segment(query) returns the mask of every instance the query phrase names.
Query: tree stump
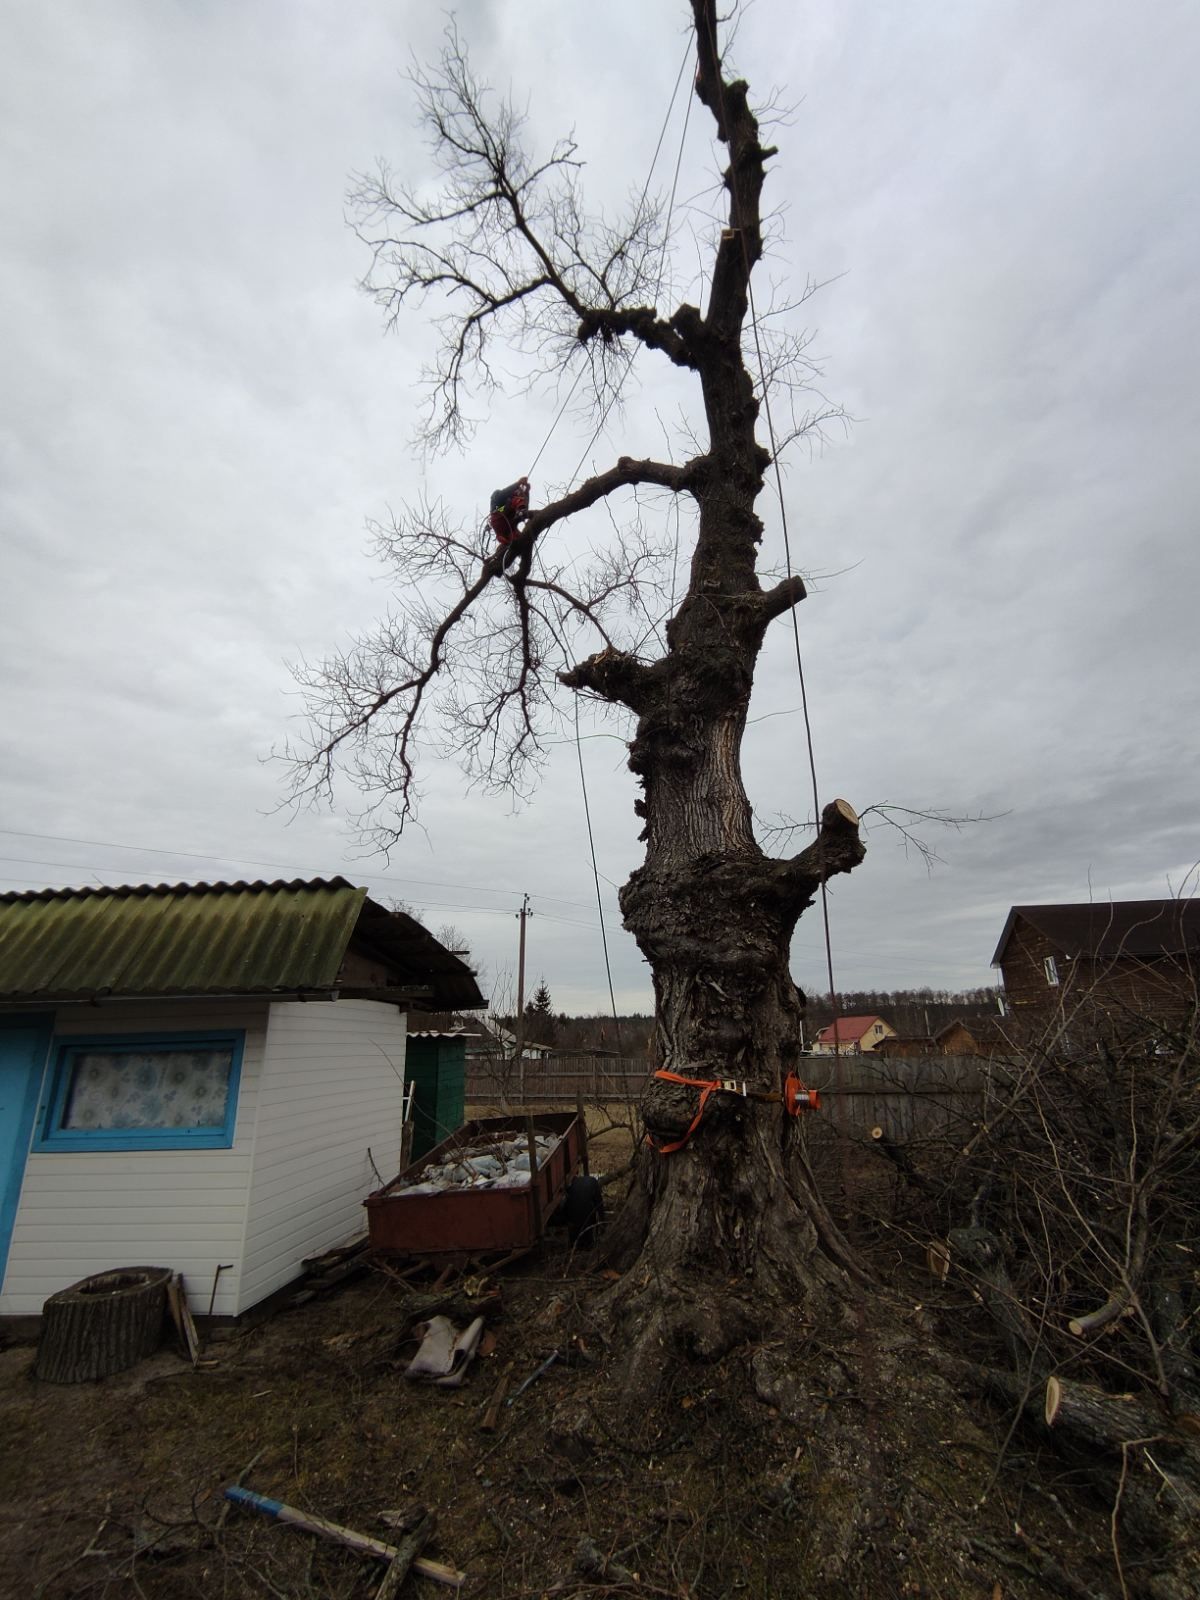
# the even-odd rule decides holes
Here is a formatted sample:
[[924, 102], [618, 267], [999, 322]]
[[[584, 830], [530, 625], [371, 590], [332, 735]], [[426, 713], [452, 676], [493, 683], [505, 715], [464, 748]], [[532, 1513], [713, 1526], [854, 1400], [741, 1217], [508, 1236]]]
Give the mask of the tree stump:
[[143, 1266], [126, 1268], [91, 1276], [49, 1297], [44, 1305], [41, 1337], [34, 1372], [39, 1379], [56, 1383], [75, 1383], [99, 1379], [132, 1366], [159, 1347], [171, 1269]]

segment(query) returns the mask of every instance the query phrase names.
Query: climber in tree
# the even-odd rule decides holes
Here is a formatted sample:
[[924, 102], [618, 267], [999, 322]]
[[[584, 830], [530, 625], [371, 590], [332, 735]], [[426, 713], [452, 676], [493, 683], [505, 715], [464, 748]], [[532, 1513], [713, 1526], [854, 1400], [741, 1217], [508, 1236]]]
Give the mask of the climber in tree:
[[[506, 574], [513, 558], [506, 552], [518, 535], [520, 524], [529, 514], [529, 498], [530, 486], [527, 478], [523, 477], [512, 484], [496, 491], [491, 496], [488, 523], [497, 540], [498, 544], [505, 553], [501, 562], [501, 571]], [[527, 555], [519, 568], [519, 575], [524, 577], [528, 566]]]

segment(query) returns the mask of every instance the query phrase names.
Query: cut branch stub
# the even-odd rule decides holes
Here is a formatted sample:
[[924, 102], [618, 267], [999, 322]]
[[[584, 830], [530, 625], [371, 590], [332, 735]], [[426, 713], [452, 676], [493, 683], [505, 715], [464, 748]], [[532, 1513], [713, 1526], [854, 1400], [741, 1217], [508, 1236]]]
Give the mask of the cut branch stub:
[[1045, 1420], [1048, 1426], [1064, 1426], [1090, 1444], [1115, 1451], [1131, 1441], [1152, 1439], [1168, 1431], [1167, 1422], [1132, 1394], [1110, 1395], [1090, 1385], [1053, 1375], [1047, 1378], [1045, 1392]]
[[811, 897], [823, 882], [838, 874], [852, 871], [865, 857], [865, 848], [860, 835], [858, 814], [848, 801], [839, 798], [828, 803], [822, 810], [817, 838], [796, 856], [781, 864], [789, 880], [800, 894]]

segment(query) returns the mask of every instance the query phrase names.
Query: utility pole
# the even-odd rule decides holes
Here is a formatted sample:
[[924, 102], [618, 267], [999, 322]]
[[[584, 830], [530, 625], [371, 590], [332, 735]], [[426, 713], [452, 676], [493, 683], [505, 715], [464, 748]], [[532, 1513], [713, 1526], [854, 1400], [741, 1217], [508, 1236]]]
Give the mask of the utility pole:
[[520, 910], [517, 914], [519, 922], [518, 988], [517, 997], [517, 1012], [514, 1028], [519, 1087], [522, 1103], [525, 1096], [525, 1077], [523, 1047], [526, 937], [526, 922], [531, 913], [529, 909], [529, 896], [525, 892]]

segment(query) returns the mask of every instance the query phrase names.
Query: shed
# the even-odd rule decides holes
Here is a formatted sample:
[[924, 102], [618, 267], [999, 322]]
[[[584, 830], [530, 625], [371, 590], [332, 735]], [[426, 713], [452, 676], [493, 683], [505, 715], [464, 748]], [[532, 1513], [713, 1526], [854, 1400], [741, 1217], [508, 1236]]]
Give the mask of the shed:
[[216, 1266], [228, 1266], [218, 1279], [216, 1314], [239, 1315], [300, 1275], [302, 1260], [361, 1231], [361, 1200], [399, 1160], [408, 1008], [473, 1008], [484, 1004], [471, 969], [411, 917], [385, 909], [344, 878], [309, 880], [62, 889], [0, 894], [0, 1318], [37, 1315], [48, 1295], [89, 1274], [137, 1262], [168, 1266], [183, 1272], [194, 1309], [206, 1311]]
[[465, 1085], [466, 1041], [472, 1035], [463, 1030], [422, 1030], [409, 1032], [406, 1051], [407, 1077], [413, 1092], [413, 1135], [410, 1156], [412, 1161], [418, 1160], [461, 1127], [465, 1119]]

